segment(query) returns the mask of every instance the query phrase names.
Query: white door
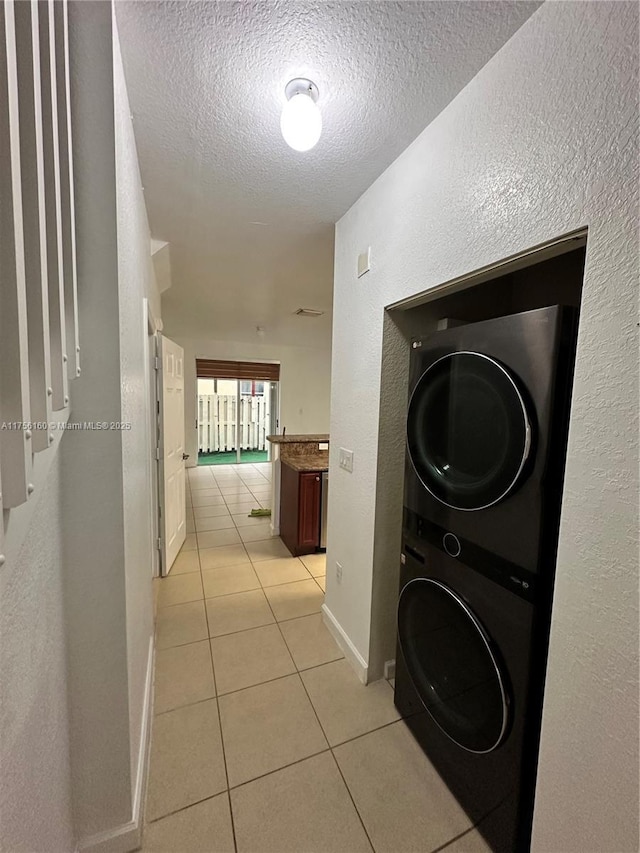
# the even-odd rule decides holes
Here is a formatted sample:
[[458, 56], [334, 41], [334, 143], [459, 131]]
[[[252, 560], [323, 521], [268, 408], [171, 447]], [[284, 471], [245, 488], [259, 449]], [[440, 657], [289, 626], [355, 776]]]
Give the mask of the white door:
[[160, 422], [159, 427], [159, 461], [161, 553], [161, 575], [167, 575], [185, 539], [186, 527], [184, 433], [184, 350], [165, 336], [158, 335], [160, 376], [158, 381]]

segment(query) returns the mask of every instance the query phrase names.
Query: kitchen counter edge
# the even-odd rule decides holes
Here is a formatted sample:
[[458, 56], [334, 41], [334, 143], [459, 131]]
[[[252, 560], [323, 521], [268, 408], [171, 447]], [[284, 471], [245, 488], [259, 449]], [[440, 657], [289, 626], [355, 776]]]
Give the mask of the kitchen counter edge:
[[293, 434], [291, 435], [268, 435], [267, 440], [274, 444], [299, 443], [314, 443], [329, 442], [329, 434]]

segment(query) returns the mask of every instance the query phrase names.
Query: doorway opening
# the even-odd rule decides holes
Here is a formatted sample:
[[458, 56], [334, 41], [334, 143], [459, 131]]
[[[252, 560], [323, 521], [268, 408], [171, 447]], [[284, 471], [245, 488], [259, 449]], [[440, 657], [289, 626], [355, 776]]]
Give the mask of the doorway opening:
[[381, 397], [385, 402], [379, 421], [374, 551], [373, 555], [372, 610], [368, 677], [373, 680], [381, 675], [387, 662], [394, 660], [397, 634], [397, 592], [399, 585], [399, 564], [397, 556], [401, 549], [404, 501], [403, 497], [410, 354], [413, 339], [435, 335], [439, 330], [555, 305], [563, 305], [579, 310], [581, 303], [587, 240], [586, 228], [511, 257], [387, 307], [384, 312], [383, 348], [381, 378]]
[[252, 464], [270, 461], [270, 445], [266, 437], [278, 431], [279, 378], [279, 364], [243, 362], [228, 362], [197, 359], [197, 393], [198, 465]]

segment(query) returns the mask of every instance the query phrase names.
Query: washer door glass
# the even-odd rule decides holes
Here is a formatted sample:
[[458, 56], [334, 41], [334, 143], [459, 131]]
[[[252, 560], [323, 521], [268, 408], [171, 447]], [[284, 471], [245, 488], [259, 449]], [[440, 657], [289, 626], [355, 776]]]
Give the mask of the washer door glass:
[[398, 619], [399, 641], [411, 680], [425, 708], [443, 732], [464, 749], [478, 753], [490, 752], [500, 744], [508, 725], [508, 705], [504, 679], [487, 635], [476, 617], [460, 597], [448, 587], [433, 579], [421, 578], [410, 582], [403, 588], [399, 602]]
[[409, 454], [416, 473], [429, 492], [448, 506], [465, 510], [481, 509], [498, 502], [512, 490], [520, 476], [530, 449], [531, 429], [524, 401], [514, 381], [506, 369], [496, 361], [482, 354], [461, 352], [450, 354], [438, 360], [425, 371], [414, 389], [409, 406], [407, 422], [407, 438]]

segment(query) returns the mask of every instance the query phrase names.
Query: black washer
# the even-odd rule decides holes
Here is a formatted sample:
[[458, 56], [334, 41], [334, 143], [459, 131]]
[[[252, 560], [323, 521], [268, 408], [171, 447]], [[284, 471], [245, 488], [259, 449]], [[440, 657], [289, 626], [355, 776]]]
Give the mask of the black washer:
[[398, 604], [398, 638], [413, 685], [425, 708], [439, 727], [453, 742], [472, 753], [488, 753], [499, 746], [508, 727], [508, 704], [505, 681], [488, 636], [477, 617], [462, 599], [448, 586], [432, 578], [419, 578], [411, 581], [403, 589]]

